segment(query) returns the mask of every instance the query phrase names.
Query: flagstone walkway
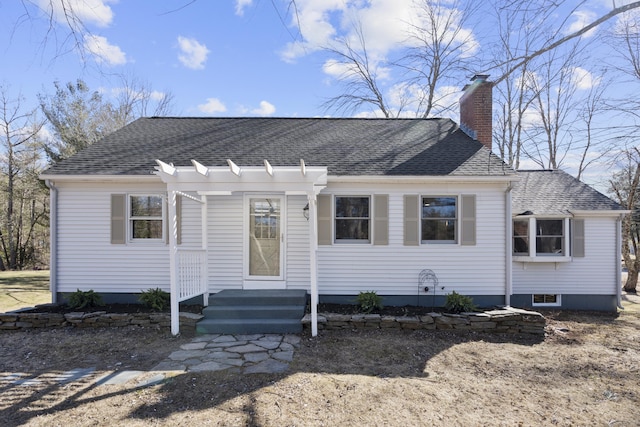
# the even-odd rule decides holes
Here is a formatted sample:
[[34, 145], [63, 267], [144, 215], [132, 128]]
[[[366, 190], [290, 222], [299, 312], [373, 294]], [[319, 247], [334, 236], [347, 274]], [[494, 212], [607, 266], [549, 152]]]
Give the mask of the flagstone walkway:
[[214, 371], [233, 369], [244, 374], [261, 373], [280, 373], [287, 370], [294, 354], [294, 350], [299, 347], [301, 339], [298, 335], [255, 334], [251, 335], [204, 335], [196, 337], [189, 343], [182, 345], [180, 349], [170, 354], [166, 360], [158, 364], [153, 371], [187, 371], [191, 372]]
[[0, 373], [0, 386], [44, 386], [51, 384], [63, 385], [88, 379], [98, 385], [122, 385], [139, 388], [161, 383], [168, 377], [185, 372], [199, 372], [229, 370], [242, 374], [268, 373], [281, 373], [287, 371], [293, 358], [295, 349], [300, 347], [301, 337], [297, 335], [261, 334], [245, 335], [216, 335], [200, 335], [170, 354], [166, 359], [148, 371], [130, 370], [114, 371], [91, 380], [97, 373], [95, 368], [74, 369], [70, 371], [46, 374], [35, 377], [25, 373]]

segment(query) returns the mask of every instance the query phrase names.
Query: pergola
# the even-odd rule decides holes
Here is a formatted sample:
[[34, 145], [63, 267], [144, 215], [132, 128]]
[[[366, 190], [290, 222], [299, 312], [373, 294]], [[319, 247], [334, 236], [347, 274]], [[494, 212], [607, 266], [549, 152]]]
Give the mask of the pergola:
[[[170, 259], [171, 331], [176, 336], [179, 332], [179, 302], [202, 294], [206, 305], [208, 297], [207, 272], [207, 196], [221, 196], [245, 192], [265, 192], [307, 196], [309, 210], [309, 247], [312, 335], [317, 336], [317, 307], [318, 303], [317, 262], [317, 194], [327, 186], [327, 167], [309, 167], [301, 159], [298, 166], [272, 166], [265, 158], [263, 166], [240, 166], [227, 158], [228, 167], [220, 166], [206, 166], [195, 160], [191, 160], [192, 166], [177, 166], [157, 160], [156, 173], [167, 186]], [[201, 204], [201, 221], [202, 247], [198, 254], [182, 254], [178, 246], [179, 225], [176, 205], [178, 195]]]

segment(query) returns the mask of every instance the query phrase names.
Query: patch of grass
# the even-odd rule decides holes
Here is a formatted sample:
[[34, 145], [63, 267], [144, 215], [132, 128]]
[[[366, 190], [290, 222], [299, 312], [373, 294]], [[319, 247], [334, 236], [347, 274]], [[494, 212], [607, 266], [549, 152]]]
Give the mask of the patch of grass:
[[8, 271], [0, 272], [0, 313], [51, 302], [51, 293], [49, 289], [49, 271], [46, 270], [42, 271]]

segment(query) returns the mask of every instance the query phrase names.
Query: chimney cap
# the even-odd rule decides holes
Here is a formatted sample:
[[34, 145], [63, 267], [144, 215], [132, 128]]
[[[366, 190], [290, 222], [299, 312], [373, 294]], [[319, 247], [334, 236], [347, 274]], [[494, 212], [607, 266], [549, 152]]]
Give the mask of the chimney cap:
[[491, 75], [487, 74], [476, 74], [469, 80], [474, 81], [486, 81], [489, 77]]

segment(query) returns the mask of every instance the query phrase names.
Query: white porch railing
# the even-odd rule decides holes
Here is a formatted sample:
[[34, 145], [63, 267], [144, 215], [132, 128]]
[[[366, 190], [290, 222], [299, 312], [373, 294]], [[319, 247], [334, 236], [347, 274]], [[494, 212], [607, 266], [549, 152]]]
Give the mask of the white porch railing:
[[177, 273], [178, 277], [178, 301], [183, 301], [200, 295], [207, 294], [206, 253], [204, 250], [183, 250], [179, 249], [177, 252], [178, 260], [178, 269]]

